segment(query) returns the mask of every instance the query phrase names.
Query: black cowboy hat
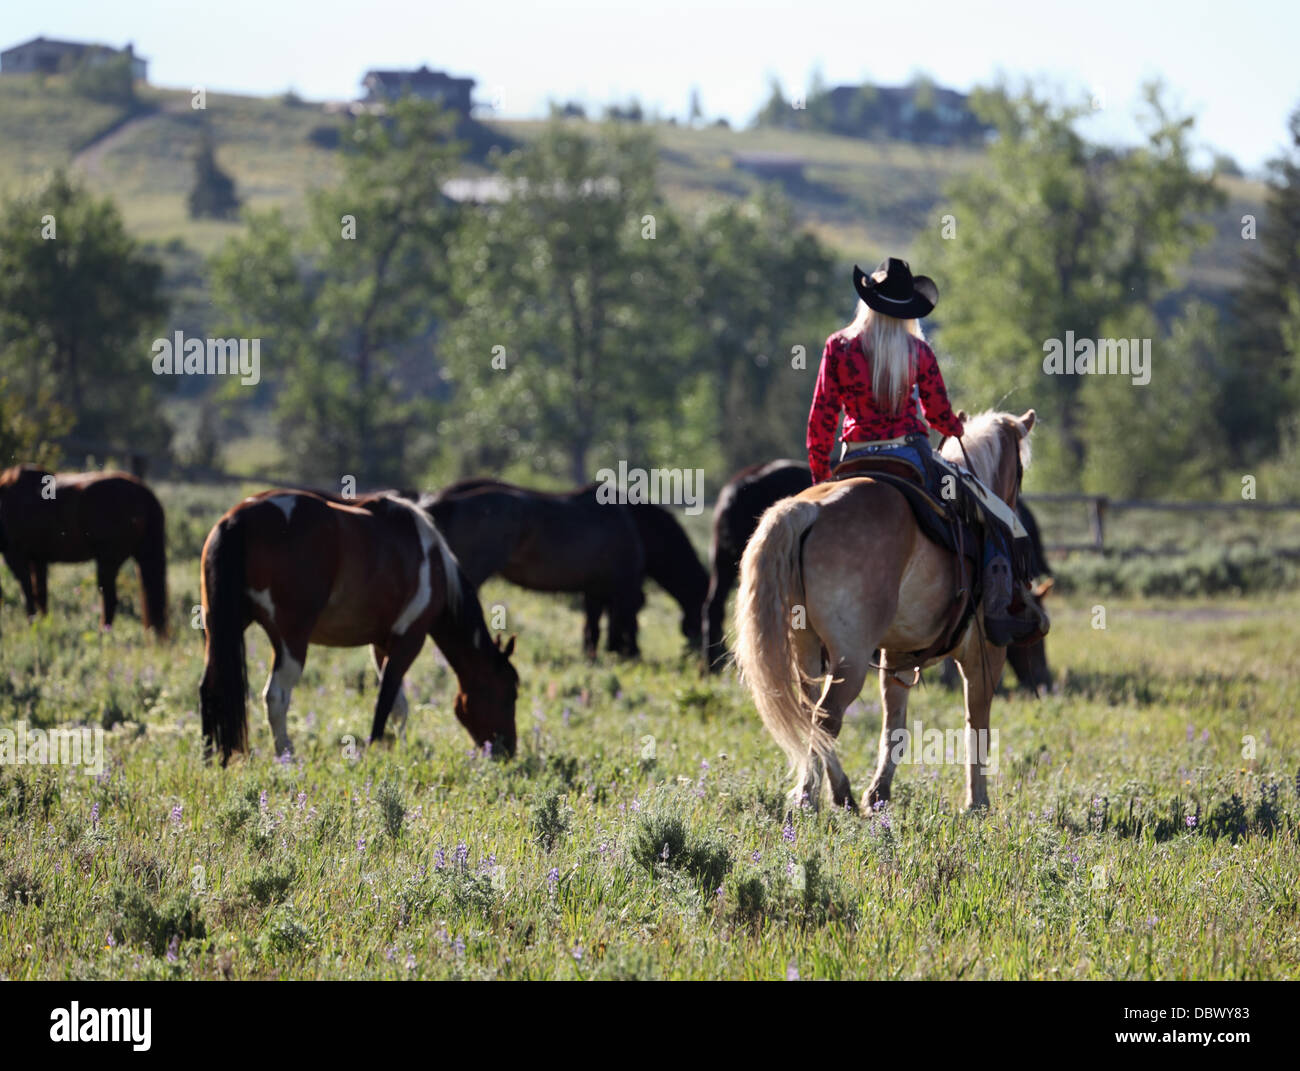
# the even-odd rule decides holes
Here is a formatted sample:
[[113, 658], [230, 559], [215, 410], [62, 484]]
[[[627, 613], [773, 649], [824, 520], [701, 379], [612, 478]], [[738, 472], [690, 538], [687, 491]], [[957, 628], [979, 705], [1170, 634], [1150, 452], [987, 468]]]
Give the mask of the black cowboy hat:
[[891, 256], [880, 264], [877, 273], [884, 273], [884, 280], [878, 281], [855, 264], [853, 276], [854, 285], [860, 297], [871, 309], [899, 319], [912, 319], [924, 317], [934, 309], [940, 296], [933, 280], [924, 275], [913, 276], [907, 262]]

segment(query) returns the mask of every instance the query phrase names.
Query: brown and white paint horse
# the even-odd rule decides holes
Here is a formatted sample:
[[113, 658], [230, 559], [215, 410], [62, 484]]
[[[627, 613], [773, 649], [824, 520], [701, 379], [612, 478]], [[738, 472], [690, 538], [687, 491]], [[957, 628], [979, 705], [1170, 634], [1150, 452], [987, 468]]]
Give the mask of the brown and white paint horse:
[[[908, 652], [925, 650], [939, 640], [954, 593], [954, 556], [923, 535], [902, 492], [868, 477], [818, 484], [767, 509], [743, 556], [736, 618], [737, 640], [735, 659], [768, 731], [785, 751], [796, 773], [793, 797], [818, 806], [827, 770], [831, 797], [837, 806], [854, 806], [849, 780], [834, 751], [846, 707], [857, 697], [872, 666], [873, 649], [879, 648], [883, 722], [877, 767], [865, 801], [868, 806], [889, 798], [911, 681], [896, 675]], [[986, 643], [978, 612], [951, 651], [963, 676], [967, 734], [967, 807], [984, 807], [988, 802], [984, 752], [971, 739], [987, 745], [991, 700], [1006, 658], [1006, 649]], [[1035, 413], [1031, 409], [1021, 416], [988, 411], [967, 422], [964, 440], [974, 474], [1003, 500], [1014, 506], [1019, 490], [1018, 456], [1027, 465]], [[950, 439], [941, 452], [950, 461], [961, 462], [960, 444]]]
[[207, 536], [201, 559], [202, 601], [206, 631], [205, 669], [199, 691], [206, 757], [219, 750], [224, 766], [233, 751], [247, 751], [245, 629], [254, 620], [265, 630], [274, 650], [272, 668], [263, 694], [277, 756], [291, 750], [286, 721], [291, 694], [303, 671], [309, 644], [342, 647], [371, 645], [380, 680], [370, 739], [382, 740], [390, 710], [401, 729], [407, 713], [401, 679], [431, 635], [459, 679], [455, 714], [479, 746], [492, 745], [497, 754], [512, 755], [516, 745], [515, 708], [519, 679], [509, 660], [515, 639], [503, 645], [488, 632], [475, 591], [432, 521], [412, 503], [380, 494], [346, 502], [307, 492], [279, 490], [250, 497], [226, 513]]

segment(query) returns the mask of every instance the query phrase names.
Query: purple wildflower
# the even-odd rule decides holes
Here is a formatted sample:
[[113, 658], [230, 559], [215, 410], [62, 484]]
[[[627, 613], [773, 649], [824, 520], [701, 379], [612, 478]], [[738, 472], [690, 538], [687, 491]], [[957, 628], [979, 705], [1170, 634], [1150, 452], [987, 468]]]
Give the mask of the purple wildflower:
[[1187, 816], [1185, 821], [1187, 828], [1194, 828], [1197, 823], [1197, 816], [1193, 814]]
[[446, 864], [446, 858], [443, 846], [439, 845], [434, 854], [434, 870], [441, 870], [445, 868]]
[[797, 967], [793, 962], [787, 965], [786, 980], [789, 981], [795, 981], [800, 980], [800, 975]]
[[173, 806], [170, 815], [170, 820], [173, 826], [179, 827], [182, 822], [183, 805], [178, 803]]
[[554, 890], [559, 880], [559, 872], [558, 867], [552, 867], [548, 873], [547, 878], [548, 885], [551, 890]]
[[455, 850], [455, 860], [457, 864], [463, 867], [468, 863], [469, 851], [467, 844], [462, 840], [458, 844]]
[[178, 961], [179, 936], [174, 934], [168, 944], [166, 951], [166, 958], [168, 962], [174, 963]]
[[790, 844], [795, 843], [796, 835], [791, 816], [788, 814], [782, 830], [782, 838], [785, 843]]

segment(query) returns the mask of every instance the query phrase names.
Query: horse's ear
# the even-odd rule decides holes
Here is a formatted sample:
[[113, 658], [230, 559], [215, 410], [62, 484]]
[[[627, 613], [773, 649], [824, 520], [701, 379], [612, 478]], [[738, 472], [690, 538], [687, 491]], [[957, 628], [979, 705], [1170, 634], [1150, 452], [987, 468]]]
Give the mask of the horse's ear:
[[1032, 430], [1036, 422], [1036, 414], [1035, 410], [1031, 408], [1024, 413], [1018, 420], [1023, 427], [1026, 435]]
[[512, 634], [502, 649], [504, 655], [508, 658], [513, 654], [515, 648], [516, 636]]
[[956, 413], [958, 420], [965, 424], [969, 419], [969, 414], [963, 409], [959, 409]]

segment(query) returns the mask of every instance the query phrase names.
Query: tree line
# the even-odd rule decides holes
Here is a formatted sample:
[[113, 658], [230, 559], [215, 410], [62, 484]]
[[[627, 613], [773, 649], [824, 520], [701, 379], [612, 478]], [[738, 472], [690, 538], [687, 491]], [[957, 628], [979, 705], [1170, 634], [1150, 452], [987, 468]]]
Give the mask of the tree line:
[[[383, 116], [358, 116], [343, 142], [341, 180], [310, 195], [305, 221], [245, 208], [245, 225], [206, 265], [217, 335], [261, 339], [262, 377], [255, 389], [224, 381], [212, 397], [234, 414], [250, 404], [270, 406], [287, 470], [324, 483], [351, 474], [363, 485], [433, 483], [471, 472], [506, 472], [556, 484], [584, 482], [617, 458], [648, 467], [701, 467], [715, 488], [740, 466], [778, 456], [799, 456], [822, 342], [854, 312], [846, 263], [800, 222], [779, 189], [690, 210], [667, 203], [657, 175], [653, 131], [623, 123], [588, 124], [556, 113], [531, 142], [494, 160], [498, 196], [457, 202], [443, 191], [463, 167], [452, 119], [431, 104], [405, 99]], [[1290, 119], [1291, 150], [1272, 167], [1266, 214], [1243, 230], [1244, 284], [1222, 305], [1182, 300], [1182, 271], [1223, 203], [1216, 173], [1193, 164], [1192, 119], [1168, 112], [1156, 86], [1146, 94], [1144, 144], [1125, 152], [1091, 143], [1078, 132], [1085, 109], [1006, 87], [975, 93], [971, 107], [995, 133], [982, 166], [954, 180], [911, 252], [914, 268], [938, 279], [943, 298], [928, 328], [959, 406], [1036, 407], [1043, 420], [1032, 487], [1158, 497], [1232, 493], [1239, 472], [1259, 476], [1261, 497], [1288, 497], [1300, 483], [1300, 391], [1294, 369], [1300, 346], [1300, 110]], [[58, 174], [41, 189], [0, 209], [0, 461], [47, 456], [65, 440], [102, 440], [166, 450], [169, 379], [151, 374], [149, 340], [167, 332], [166, 296], [156, 255], [129, 237], [115, 208]], [[1044, 373], [1044, 344], [1068, 332], [1082, 339], [1150, 339], [1150, 379]]]

